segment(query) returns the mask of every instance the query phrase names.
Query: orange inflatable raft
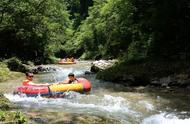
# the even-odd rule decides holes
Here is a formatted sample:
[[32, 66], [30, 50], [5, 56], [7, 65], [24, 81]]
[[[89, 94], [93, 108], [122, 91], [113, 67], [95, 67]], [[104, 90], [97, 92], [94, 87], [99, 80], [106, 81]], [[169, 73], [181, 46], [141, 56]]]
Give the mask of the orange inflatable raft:
[[58, 62], [58, 64], [76, 64], [76, 62], [69, 62], [62, 61]]
[[59, 64], [76, 64], [76, 61], [66, 61], [65, 59], [61, 59], [58, 63]]

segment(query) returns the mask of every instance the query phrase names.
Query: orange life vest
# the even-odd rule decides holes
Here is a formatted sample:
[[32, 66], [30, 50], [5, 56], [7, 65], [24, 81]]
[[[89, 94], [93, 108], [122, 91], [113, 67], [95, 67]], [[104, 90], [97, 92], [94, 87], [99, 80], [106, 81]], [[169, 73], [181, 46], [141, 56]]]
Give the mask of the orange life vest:
[[28, 86], [31, 81], [27, 79], [23, 81], [22, 84], [24, 86]]

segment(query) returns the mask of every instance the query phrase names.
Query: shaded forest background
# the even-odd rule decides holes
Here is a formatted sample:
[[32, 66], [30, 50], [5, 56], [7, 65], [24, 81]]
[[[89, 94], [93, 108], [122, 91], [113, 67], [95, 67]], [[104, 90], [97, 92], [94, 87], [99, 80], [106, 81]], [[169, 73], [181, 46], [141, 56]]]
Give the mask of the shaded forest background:
[[37, 64], [42, 63], [51, 63], [58, 58], [62, 58], [68, 56], [72, 56], [83, 59], [106, 59], [119, 58], [124, 61], [144, 59], [157, 59], [180, 60], [190, 60], [190, 37], [189, 33], [190, 25], [190, 2], [187, 0], [0, 0], [0, 59], [2, 60], [7, 59], [12, 57], [16, 57], [23, 61], [31, 61]]

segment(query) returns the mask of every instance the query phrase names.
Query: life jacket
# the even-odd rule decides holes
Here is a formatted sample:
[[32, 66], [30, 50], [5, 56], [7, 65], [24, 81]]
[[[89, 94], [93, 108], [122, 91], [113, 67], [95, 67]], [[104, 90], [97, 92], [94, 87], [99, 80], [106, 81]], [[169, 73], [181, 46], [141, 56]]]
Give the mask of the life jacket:
[[24, 86], [28, 86], [31, 81], [27, 79], [23, 81], [22, 84]]

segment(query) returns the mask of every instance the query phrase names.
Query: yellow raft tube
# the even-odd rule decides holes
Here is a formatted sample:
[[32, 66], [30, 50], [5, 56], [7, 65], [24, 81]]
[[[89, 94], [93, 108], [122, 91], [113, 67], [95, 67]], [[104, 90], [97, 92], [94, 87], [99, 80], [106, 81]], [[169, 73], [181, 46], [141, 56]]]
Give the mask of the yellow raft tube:
[[86, 92], [90, 91], [91, 87], [91, 84], [87, 79], [83, 78], [78, 78], [77, 81], [78, 79], [78, 83], [72, 84], [54, 84], [49, 86], [50, 91], [53, 92], [64, 92], [71, 91], [82, 92]]

